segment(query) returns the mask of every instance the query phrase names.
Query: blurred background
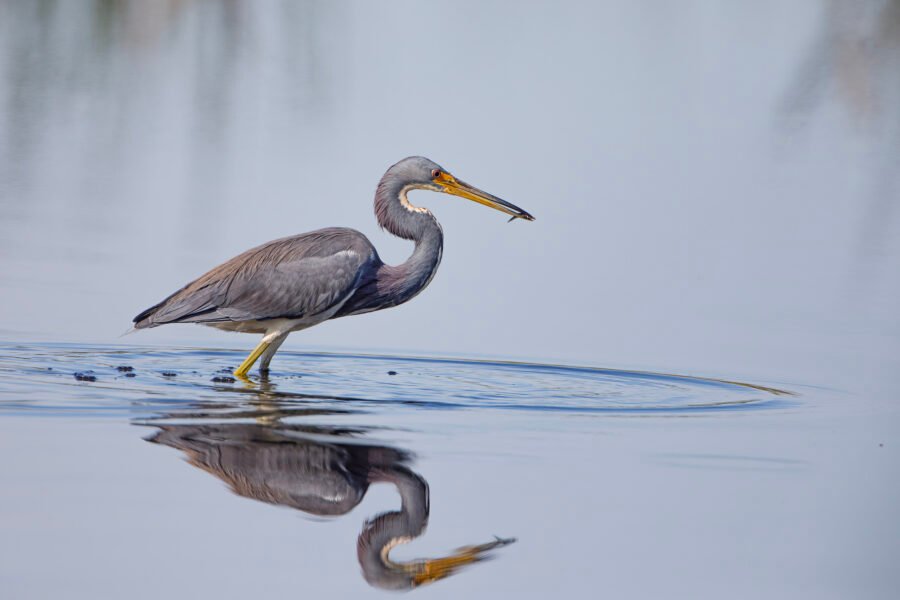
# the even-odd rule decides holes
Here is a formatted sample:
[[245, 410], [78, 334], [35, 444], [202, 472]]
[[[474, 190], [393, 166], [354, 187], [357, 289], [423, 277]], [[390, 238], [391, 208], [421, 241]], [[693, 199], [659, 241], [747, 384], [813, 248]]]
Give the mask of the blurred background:
[[402, 263], [412, 246], [377, 229], [371, 206], [374, 187], [387, 166], [411, 153], [428, 156], [459, 176], [534, 213], [538, 221], [506, 224], [503, 216], [452, 197], [416, 192], [411, 199], [432, 209], [445, 228], [445, 254], [438, 276], [424, 294], [402, 308], [328, 323], [289, 338], [286, 348], [367, 350], [550, 360], [812, 383], [897, 385], [900, 350], [900, 169], [900, 1], [863, 2], [662, 3], [638, 1], [539, 3], [464, 1], [450, 3], [137, 0], [0, 1], [0, 338], [32, 340], [251, 347], [252, 339], [193, 326], [171, 326], [119, 340], [134, 315], [218, 263], [264, 241], [325, 226], [351, 226], [369, 235], [387, 262]]

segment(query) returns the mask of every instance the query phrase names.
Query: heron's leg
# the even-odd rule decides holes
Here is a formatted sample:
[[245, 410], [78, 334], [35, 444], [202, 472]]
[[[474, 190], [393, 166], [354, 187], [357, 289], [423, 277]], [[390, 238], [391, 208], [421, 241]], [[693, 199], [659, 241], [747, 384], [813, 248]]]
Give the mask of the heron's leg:
[[288, 336], [290, 332], [285, 332], [272, 339], [269, 345], [261, 355], [259, 369], [261, 373], [269, 370], [269, 365], [274, 355]]
[[254, 364], [270, 345], [272, 341], [276, 336], [272, 334], [267, 334], [235, 371], [232, 373], [237, 377], [241, 379], [245, 379], [248, 372]]

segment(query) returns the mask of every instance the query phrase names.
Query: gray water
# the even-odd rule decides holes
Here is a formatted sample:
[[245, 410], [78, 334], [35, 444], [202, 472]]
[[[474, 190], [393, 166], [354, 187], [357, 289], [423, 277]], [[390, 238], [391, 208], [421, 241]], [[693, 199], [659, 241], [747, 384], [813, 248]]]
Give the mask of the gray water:
[[[350, 597], [410, 586], [419, 560], [461, 553], [444, 578], [416, 589], [415, 596], [895, 598], [900, 588], [894, 557], [900, 552], [900, 317], [900, 2], [760, 2], [745, 6], [635, 2], [510, 3], [0, 1], [0, 449], [0, 598], [241, 597], [260, 594]], [[227, 378], [257, 340], [193, 326], [171, 326], [120, 338], [134, 315], [217, 263], [269, 239], [335, 224], [364, 231], [389, 263], [404, 261], [411, 247], [379, 230], [370, 211], [373, 188], [386, 167], [409, 154], [425, 154], [459, 176], [530, 211], [538, 220], [505, 224], [502, 216], [457, 198], [417, 192], [410, 199], [433, 210], [445, 229], [444, 262], [428, 290], [403, 307], [324, 324], [291, 336], [273, 362], [271, 377], [245, 384]], [[412, 533], [389, 557], [412, 566], [383, 569], [361, 552], [377, 532], [403, 522]]]

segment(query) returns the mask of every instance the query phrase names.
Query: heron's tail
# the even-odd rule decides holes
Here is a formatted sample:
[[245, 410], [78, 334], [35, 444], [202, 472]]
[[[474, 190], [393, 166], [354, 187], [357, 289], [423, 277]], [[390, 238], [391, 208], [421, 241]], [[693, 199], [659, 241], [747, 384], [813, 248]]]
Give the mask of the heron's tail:
[[151, 318], [160, 308], [166, 301], [163, 301], [143, 311], [133, 318], [133, 330], [142, 329], [152, 327], [156, 324], [152, 322]]

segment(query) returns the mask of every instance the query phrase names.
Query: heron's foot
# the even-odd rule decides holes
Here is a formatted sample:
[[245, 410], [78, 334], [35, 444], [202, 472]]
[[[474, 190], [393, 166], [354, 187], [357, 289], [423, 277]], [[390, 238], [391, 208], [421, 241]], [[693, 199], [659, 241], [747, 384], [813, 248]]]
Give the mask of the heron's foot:
[[235, 378], [245, 384], [254, 384], [253, 380], [251, 380], [245, 373], [239, 373], [236, 369], [233, 373]]

